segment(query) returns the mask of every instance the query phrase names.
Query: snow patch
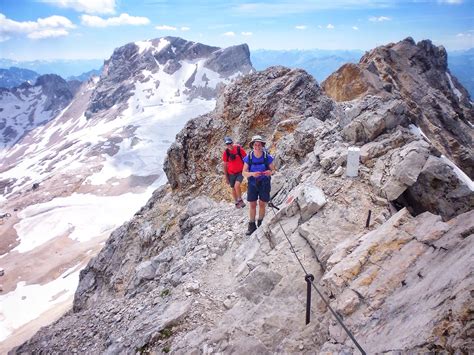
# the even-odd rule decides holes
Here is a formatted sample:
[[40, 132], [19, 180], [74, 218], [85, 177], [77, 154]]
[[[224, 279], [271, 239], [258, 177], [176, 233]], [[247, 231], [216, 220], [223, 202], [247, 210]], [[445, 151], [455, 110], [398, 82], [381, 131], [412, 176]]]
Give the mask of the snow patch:
[[48, 202], [29, 206], [19, 213], [21, 221], [14, 226], [17, 232], [20, 243], [13, 251], [23, 253], [34, 249], [52, 239], [67, 234], [71, 239], [84, 242], [103, 234], [110, 232], [132, 217], [134, 213], [144, 205], [151, 195], [155, 187], [149, 187], [146, 192], [139, 194], [128, 193], [117, 196], [98, 196], [90, 194], [79, 194], [75, 193], [67, 197], [58, 197]]
[[429, 142], [430, 142], [429, 138], [425, 135], [423, 131], [417, 126], [413, 124], [410, 124], [409, 127], [410, 131], [414, 134], [420, 137], [426, 138], [424, 139]]
[[454, 86], [452, 79], [449, 73], [447, 71], [446, 73], [449, 83], [450, 87], [456, 96], [457, 96], [459, 102], [462, 99], [462, 95], [460, 91]]
[[139, 54], [141, 54], [149, 49], [153, 47], [152, 42], [148, 40], [149, 41], [139, 41], [135, 42], [135, 45], [137, 45], [139, 49]]
[[454, 173], [458, 176], [458, 178], [462, 181], [468, 186], [471, 191], [474, 191], [474, 183], [464, 171], [463, 171], [453, 162], [445, 156], [441, 154], [441, 159], [453, 168]]
[[24, 281], [18, 283], [15, 290], [4, 295], [0, 295], [0, 341], [5, 340], [14, 330], [35, 319], [55, 305], [65, 301], [73, 296], [79, 280], [79, 271], [76, 266], [69, 269], [56, 279], [44, 285], [32, 284], [34, 285], [26, 285]]
[[[156, 48], [156, 52], [158, 53], [163, 49], [169, 45], [170, 43], [169, 41], [163, 38], [160, 38], [158, 45]], [[173, 51], [174, 53], [174, 50]]]

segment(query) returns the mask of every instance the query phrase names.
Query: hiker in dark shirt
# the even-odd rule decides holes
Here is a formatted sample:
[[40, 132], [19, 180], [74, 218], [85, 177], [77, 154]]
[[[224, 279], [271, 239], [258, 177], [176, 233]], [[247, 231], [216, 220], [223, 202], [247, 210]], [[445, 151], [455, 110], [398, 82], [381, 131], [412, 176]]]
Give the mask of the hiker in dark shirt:
[[[254, 135], [250, 143], [250, 146], [252, 150], [244, 159], [243, 175], [248, 179], [248, 184], [247, 199], [250, 205], [248, 231], [247, 229], [246, 235], [251, 235], [262, 222], [265, 215], [265, 209], [267, 204], [270, 200], [271, 180], [271, 176], [274, 170], [273, 157], [264, 150], [265, 140], [259, 135]], [[257, 202], [258, 200], [259, 210], [257, 224], [255, 223]]]
[[225, 137], [224, 142], [226, 145], [226, 149], [223, 153], [222, 159], [224, 162], [224, 170], [226, 182], [232, 189], [232, 194], [235, 204], [236, 208], [241, 208], [245, 207], [245, 203], [243, 201], [241, 197], [241, 184], [243, 180], [242, 171], [244, 163], [243, 162], [243, 158], [247, 155], [245, 151], [241, 146], [237, 144], [233, 144], [233, 140], [229, 137]]

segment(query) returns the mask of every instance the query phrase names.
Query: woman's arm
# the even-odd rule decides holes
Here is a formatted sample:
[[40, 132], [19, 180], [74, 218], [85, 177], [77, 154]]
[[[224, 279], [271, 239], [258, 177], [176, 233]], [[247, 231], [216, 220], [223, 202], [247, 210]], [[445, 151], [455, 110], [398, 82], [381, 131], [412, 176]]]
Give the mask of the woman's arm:
[[256, 177], [260, 175], [262, 173], [260, 172], [251, 172], [249, 171], [249, 167], [247, 163], [244, 163], [243, 172], [242, 170], [242, 175], [247, 178], [252, 177]]
[[270, 163], [268, 167], [269, 167], [269, 170], [267, 170], [263, 173], [265, 174], [263, 175], [270, 176], [274, 173], [275, 169], [273, 162], [271, 163]]

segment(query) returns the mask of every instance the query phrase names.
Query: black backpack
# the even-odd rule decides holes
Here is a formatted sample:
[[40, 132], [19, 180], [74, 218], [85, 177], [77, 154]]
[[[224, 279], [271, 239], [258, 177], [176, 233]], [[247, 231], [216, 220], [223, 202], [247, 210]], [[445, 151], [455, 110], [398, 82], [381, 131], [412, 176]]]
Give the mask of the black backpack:
[[237, 145], [237, 154], [235, 154], [231, 153], [229, 149], [226, 149], [226, 157], [227, 161], [231, 161], [235, 160], [235, 159], [238, 155], [243, 162], [243, 158], [241, 152], [240, 145]]

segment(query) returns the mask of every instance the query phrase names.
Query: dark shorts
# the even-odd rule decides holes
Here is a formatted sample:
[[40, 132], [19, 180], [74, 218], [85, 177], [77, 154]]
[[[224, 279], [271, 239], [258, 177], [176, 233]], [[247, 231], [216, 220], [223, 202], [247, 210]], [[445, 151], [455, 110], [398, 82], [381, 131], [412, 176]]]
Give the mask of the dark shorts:
[[230, 174], [228, 175], [229, 179], [230, 186], [233, 188], [234, 188], [236, 180], [237, 181], [241, 183], [242, 183], [243, 179], [243, 175], [240, 173], [236, 174]]
[[249, 181], [247, 195], [247, 199], [250, 203], [258, 200], [265, 202], [270, 202], [270, 196], [271, 184], [270, 179], [264, 179], [257, 182], [253, 181]]

